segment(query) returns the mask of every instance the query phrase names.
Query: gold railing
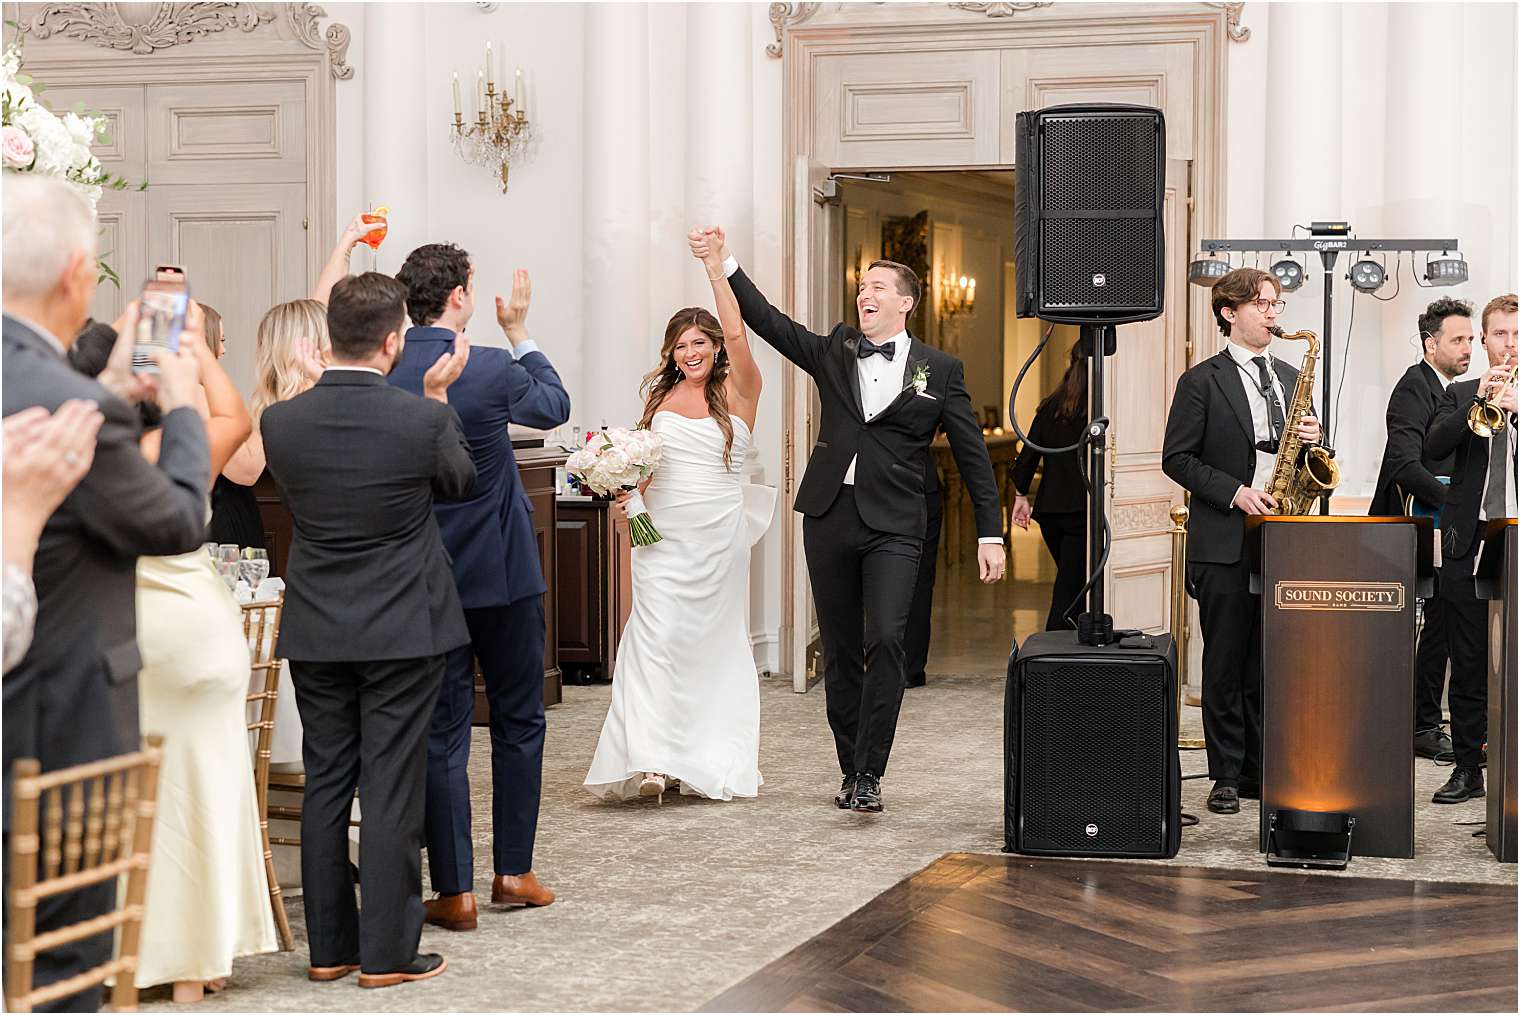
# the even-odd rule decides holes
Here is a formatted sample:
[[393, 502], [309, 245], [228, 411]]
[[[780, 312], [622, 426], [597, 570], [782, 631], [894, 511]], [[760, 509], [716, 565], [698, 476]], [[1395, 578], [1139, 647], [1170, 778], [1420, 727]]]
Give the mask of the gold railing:
[[1181, 734], [1186, 693], [1186, 676], [1188, 668], [1189, 609], [1186, 585], [1186, 551], [1187, 527], [1190, 511], [1186, 503], [1171, 508], [1170, 516], [1172, 521], [1171, 598], [1170, 608], [1171, 632], [1177, 657], [1177, 703], [1179, 736], [1178, 749], [1202, 749], [1206, 744], [1202, 738], [1183, 738]]

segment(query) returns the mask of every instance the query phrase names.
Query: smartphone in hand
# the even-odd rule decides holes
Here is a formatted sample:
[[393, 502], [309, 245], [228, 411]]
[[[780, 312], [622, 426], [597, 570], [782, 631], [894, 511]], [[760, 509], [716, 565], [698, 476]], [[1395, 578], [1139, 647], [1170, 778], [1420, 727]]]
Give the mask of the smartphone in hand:
[[139, 296], [137, 330], [134, 342], [133, 361], [134, 372], [156, 373], [158, 369], [152, 358], [152, 350], [156, 348], [177, 351], [189, 304], [189, 287], [184, 275], [159, 271], [145, 282]]

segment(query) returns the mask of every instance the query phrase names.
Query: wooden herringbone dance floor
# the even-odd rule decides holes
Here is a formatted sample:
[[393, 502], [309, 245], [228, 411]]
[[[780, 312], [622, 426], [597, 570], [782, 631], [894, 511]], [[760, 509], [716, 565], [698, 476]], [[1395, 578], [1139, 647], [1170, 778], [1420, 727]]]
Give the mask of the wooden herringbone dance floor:
[[1482, 1011], [1517, 1010], [1516, 890], [1511, 886], [1338, 877], [1278, 871], [1237, 871], [1127, 863], [950, 854], [706, 1004], [707, 1011], [1159, 1010], [1234, 1011], [1313, 1009]]

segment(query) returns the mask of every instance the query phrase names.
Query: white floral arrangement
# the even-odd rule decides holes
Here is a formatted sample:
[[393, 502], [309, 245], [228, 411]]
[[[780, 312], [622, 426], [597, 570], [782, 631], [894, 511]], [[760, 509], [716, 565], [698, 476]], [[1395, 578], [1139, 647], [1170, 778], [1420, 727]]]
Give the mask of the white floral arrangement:
[[[20, 45], [12, 43], [3, 54], [3, 91], [0, 95], [0, 161], [7, 172], [34, 173], [74, 183], [94, 210], [104, 189], [122, 190], [133, 186], [129, 181], [106, 172], [90, 148], [95, 142], [110, 143], [106, 117], [87, 113], [81, 104], [59, 117], [36, 97], [45, 87], [23, 72]], [[101, 278], [120, 282], [102, 259], [100, 264]]]
[[649, 429], [615, 428], [588, 432], [583, 446], [571, 454], [566, 462], [566, 470], [581, 486], [600, 496], [611, 496], [624, 491], [630, 492], [626, 508], [629, 519], [631, 541], [634, 546], [648, 546], [663, 539], [654, 526], [637, 487], [657, 469], [663, 455], [663, 439]]

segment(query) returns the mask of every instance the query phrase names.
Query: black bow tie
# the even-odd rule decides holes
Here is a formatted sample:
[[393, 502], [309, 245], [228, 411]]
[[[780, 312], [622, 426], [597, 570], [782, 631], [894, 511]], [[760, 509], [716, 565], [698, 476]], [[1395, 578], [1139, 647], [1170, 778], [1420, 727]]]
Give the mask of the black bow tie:
[[895, 353], [895, 341], [890, 340], [879, 345], [874, 344], [869, 340], [862, 337], [857, 354], [858, 358], [865, 359], [872, 355], [879, 354], [889, 361], [893, 360]]

